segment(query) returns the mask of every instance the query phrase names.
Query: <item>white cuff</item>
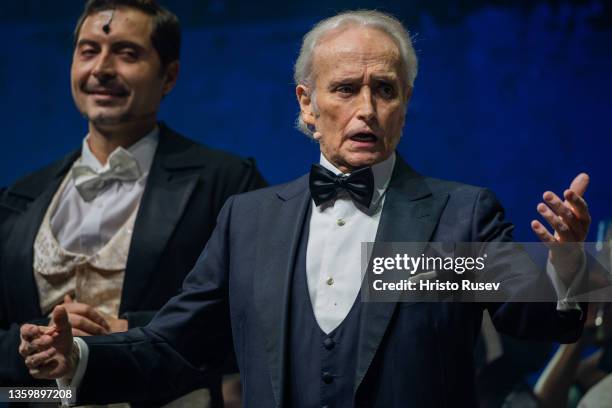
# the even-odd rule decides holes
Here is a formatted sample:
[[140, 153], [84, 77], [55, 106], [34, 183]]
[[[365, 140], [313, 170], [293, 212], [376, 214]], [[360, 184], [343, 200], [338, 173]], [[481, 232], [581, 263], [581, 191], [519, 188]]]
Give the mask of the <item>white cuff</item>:
[[[89, 350], [87, 345], [80, 337], [74, 337], [73, 342], [78, 351], [78, 358], [79, 356], [77, 367], [74, 375], [72, 379], [63, 377], [56, 380], [58, 387], [69, 387], [73, 389], [76, 394], [81, 383], [87, 367], [88, 362]], [[76, 399], [76, 395], [74, 395], [72, 399], [62, 399], [62, 406], [71, 406]]]
[[582, 253], [580, 268], [569, 287], [568, 289], [565, 284], [558, 275], [553, 264], [548, 259], [546, 267], [546, 272], [550, 279], [555, 290], [558, 299], [557, 304], [557, 311], [564, 311], [577, 310], [583, 312], [578, 302], [569, 300], [571, 298], [576, 294], [577, 289], [584, 281], [586, 273], [586, 258], [583, 251]]

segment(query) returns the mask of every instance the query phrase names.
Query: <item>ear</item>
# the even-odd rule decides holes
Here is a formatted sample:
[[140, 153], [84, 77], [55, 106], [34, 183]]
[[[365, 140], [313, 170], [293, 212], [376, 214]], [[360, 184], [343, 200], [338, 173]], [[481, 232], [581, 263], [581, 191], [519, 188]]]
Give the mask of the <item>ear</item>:
[[315, 126], [315, 118], [316, 116], [313, 107], [313, 103], [310, 90], [307, 86], [301, 84], [296, 86], [296, 95], [298, 102], [300, 106], [300, 112], [301, 118], [305, 124], [311, 126]]
[[168, 94], [175, 86], [178, 78], [180, 67], [179, 61], [177, 60], [170, 63], [166, 68], [164, 73], [163, 94], [164, 96]]

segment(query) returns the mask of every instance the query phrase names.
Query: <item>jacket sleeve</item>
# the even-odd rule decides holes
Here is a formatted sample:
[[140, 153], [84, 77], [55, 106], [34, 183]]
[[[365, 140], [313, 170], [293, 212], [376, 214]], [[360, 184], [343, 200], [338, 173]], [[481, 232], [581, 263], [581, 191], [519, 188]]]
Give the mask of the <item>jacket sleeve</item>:
[[89, 348], [89, 358], [87, 368], [77, 395], [79, 404], [88, 403], [100, 404], [130, 400], [138, 403], [155, 390], [155, 398], [168, 398], [188, 392], [210, 376], [217, 374], [231, 344], [231, 333], [228, 301], [229, 233], [232, 203], [230, 198], [219, 215], [217, 226], [193, 269], [186, 278], [180, 293], [169, 301], [146, 327], [133, 329], [124, 333], [84, 338]]
[[[582, 310], [569, 310], [563, 311], [557, 310], [557, 302], [508, 302], [504, 303], [490, 303], [486, 305], [490, 313], [495, 327], [501, 332], [518, 338], [547, 341], [574, 342], [581, 334], [586, 314], [586, 304], [581, 304]], [[481, 189], [474, 205], [473, 216], [472, 233], [474, 242], [491, 242], [495, 243], [512, 242], [513, 225], [505, 219], [503, 207], [492, 192], [486, 189]], [[498, 263], [512, 264], [514, 269], [520, 274], [512, 277], [516, 282], [514, 290], [537, 290], [541, 292], [547, 290], [554, 294], [554, 289], [547, 276], [534, 268], [526, 252], [517, 250], [515, 245], [510, 245], [513, 249], [508, 253], [498, 252], [495, 256]]]
[[[34, 379], [30, 376], [22, 358], [18, 353], [18, 349], [20, 342], [20, 328], [22, 324], [27, 323], [42, 325], [48, 325], [49, 319], [45, 318], [40, 318], [18, 323], [9, 321], [7, 313], [0, 301], [0, 386], [19, 385], [29, 385], [40, 384], [40, 381]], [[10, 236], [8, 232], [11, 216], [18, 212], [12, 203], [6, 189], [0, 189], [0, 278], [4, 272], [1, 269], [4, 245], [6, 240]], [[6, 299], [6, 284], [0, 284], [0, 299]]]

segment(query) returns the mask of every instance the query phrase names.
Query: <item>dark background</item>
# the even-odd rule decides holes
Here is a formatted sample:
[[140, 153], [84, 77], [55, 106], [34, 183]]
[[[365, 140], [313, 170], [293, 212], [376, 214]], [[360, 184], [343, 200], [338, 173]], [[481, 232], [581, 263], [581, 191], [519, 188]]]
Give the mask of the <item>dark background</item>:
[[[593, 179], [587, 195], [594, 221], [612, 216], [611, 166], [612, 66], [612, 6], [610, 1], [379, 1], [352, 1], [262, 2], [170, 0], [160, 2], [177, 14], [183, 23], [182, 72], [177, 87], [163, 103], [160, 118], [184, 134], [208, 145], [255, 158], [270, 183], [286, 182], [304, 173], [318, 158], [318, 147], [292, 127], [297, 111], [291, 70], [298, 52], [302, 35], [319, 19], [348, 8], [376, 8], [393, 13], [407, 25], [415, 39], [420, 68], [399, 151], [420, 173], [489, 187], [498, 194], [516, 228], [517, 240], [535, 240], [529, 226], [542, 192], [549, 188], [561, 193], [577, 173], [587, 171]], [[0, 4], [2, 51], [0, 62], [1, 121], [3, 125], [0, 167], [0, 187], [79, 147], [87, 126], [74, 107], [70, 93], [69, 80], [73, 27], [82, 7], [81, 1], [22, 0]], [[590, 240], [595, 238], [596, 224], [592, 226]]]

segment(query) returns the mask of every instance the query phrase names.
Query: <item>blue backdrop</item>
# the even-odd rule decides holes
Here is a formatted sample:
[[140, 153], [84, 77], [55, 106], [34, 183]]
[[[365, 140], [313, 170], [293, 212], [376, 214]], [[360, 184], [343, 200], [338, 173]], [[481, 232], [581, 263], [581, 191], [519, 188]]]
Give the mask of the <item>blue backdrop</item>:
[[[399, 152], [418, 170], [425, 174], [489, 187], [497, 193], [517, 227], [516, 237], [521, 240], [535, 240], [528, 225], [545, 188], [561, 192], [578, 172], [587, 171], [593, 179], [587, 194], [594, 220], [612, 216], [611, 166], [612, 66], [612, 11], [608, 1], [541, 1], [401, 2], [316, 1], [296, 2], [182, 1], [161, 1], [178, 15], [183, 23], [182, 69], [177, 89], [163, 102], [161, 119], [188, 136], [209, 145], [256, 158], [265, 177], [274, 184], [298, 177], [318, 158], [318, 146], [292, 128], [297, 111], [291, 70], [303, 35], [317, 20], [342, 9], [373, 6], [396, 14], [410, 28], [421, 63]], [[79, 147], [87, 126], [73, 106], [69, 88], [72, 28], [82, 8], [79, 1], [24, 0], [0, 5], [0, 33], [4, 46], [0, 60], [1, 120], [3, 124], [0, 187]]]

